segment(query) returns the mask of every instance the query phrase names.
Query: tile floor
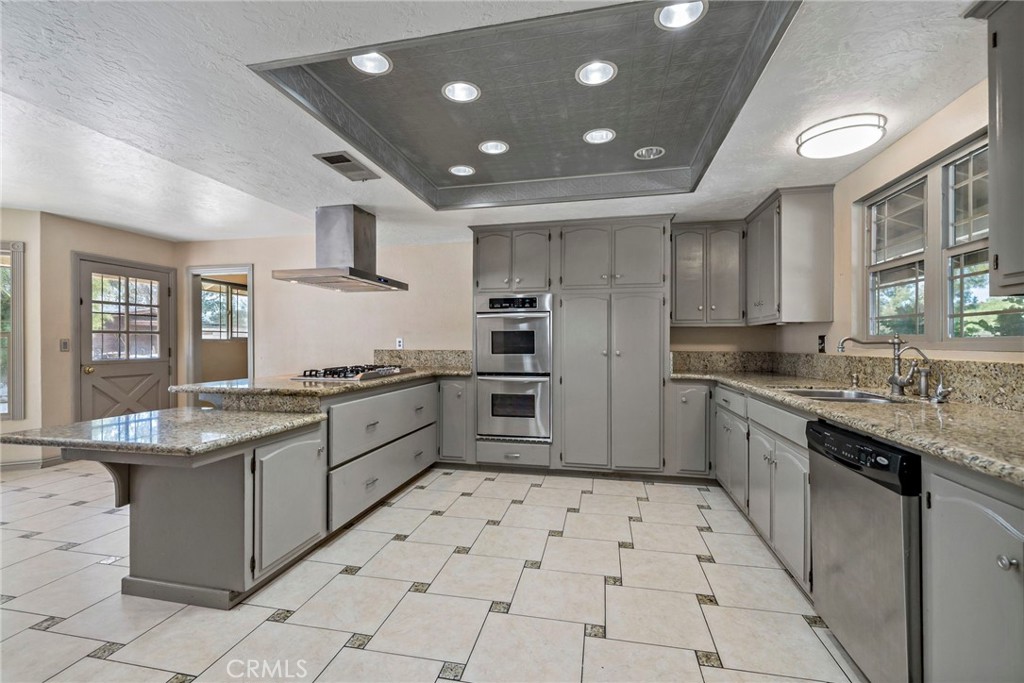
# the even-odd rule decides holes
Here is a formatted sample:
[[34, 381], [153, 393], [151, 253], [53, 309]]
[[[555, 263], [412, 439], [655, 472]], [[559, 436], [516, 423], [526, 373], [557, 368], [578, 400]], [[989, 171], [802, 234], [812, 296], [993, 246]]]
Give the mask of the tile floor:
[[4, 682], [57, 681], [151, 682], [277, 680], [300, 681], [685, 681], [859, 681], [858, 674], [807, 600], [720, 488], [578, 477], [434, 469], [230, 612], [120, 595], [120, 578], [127, 574], [129, 509], [112, 509], [112, 484], [102, 468], [92, 463], [67, 463], [44, 470], [0, 473], [2, 505], [0, 591], [1, 677]]

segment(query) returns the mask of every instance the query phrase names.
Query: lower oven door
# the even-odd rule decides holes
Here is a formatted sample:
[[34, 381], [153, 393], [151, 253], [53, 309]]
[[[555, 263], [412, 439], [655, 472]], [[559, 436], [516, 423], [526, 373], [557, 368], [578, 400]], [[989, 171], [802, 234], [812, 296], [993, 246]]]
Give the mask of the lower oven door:
[[478, 435], [484, 437], [504, 437], [546, 440], [551, 439], [551, 394], [550, 377], [477, 376], [478, 418]]

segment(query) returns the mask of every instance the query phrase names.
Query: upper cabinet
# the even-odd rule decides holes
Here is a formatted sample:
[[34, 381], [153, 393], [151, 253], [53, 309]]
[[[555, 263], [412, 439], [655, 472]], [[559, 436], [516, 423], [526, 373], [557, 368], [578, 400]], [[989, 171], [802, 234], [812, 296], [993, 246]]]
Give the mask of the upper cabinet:
[[988, 17], [989, 114], [990, 166], [989, 204], [990, 210], [989, 247], [991, 262], [990, 295], [1024, 295], [1024, 2], [980, 3], [979, 5], [996, 8]]
[[833, 289], [833, 227], [832, 186], [778, 190], [747, 219], [746, 257], [746, 299], [748, 324], [811, 322], [827, 322], [832, 320]]
[[743, 248], [745, 224], [741, 222], [704, 224], [674, 224], [672, 231], [672, 325], [723, 326], [743, 325], [745, 321], [743, 278]]
[[667, 236], [667, 220], [661, 216], [618, 223], [581, 224], [563, 228], [561, 232], [561, 287], [567, 289], [635, 287], [662, 287], [667, 279], [665, 259]]
[[549, 252], [550, 231], [546, 228], [540, 229], [508, 230], [481, 232], [475, 237], [474, 263], [476, 287], [478, 291], [535, 291], [549, 289]]

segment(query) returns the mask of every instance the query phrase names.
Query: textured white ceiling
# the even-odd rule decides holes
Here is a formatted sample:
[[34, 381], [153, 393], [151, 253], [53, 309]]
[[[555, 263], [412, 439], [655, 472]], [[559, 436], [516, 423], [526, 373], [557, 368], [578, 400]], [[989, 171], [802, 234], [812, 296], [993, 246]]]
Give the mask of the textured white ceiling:
[[[3, 204], [64, 214], [179, 240], [290, 234], [311, 230], [315, 205], [354, 202], [377, 214], [381, 243], [439, 242], [468, 239], [468, 224], [670, 212], [695, 220], [742, 217], [775, 188], [837, 181], [985, 77], [984, 24], [959, 18], [969, 1], [849, 2], [806, 0], [695, 194], [436, 213], [390, 178], [354, 185], [312, 158], [311, 154], [345, 149], [347, 145], [248, 70], [245, 65], [592, 7], [602, 2], [474, 2], [267, 2], [3, 3]], [[872, 149], [839, 160], [811, 161], [795, 156], [793, 140], [802, 129], [836, 115], [875, 110], [889, 117], [889, 135]]]

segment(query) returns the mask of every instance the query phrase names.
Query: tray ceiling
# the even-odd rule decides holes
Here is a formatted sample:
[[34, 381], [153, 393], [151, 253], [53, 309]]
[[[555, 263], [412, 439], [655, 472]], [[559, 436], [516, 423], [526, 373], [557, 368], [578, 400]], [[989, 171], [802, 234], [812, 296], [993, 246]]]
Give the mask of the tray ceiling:
[[[711, 0], [706, 14], [697, 24], [668, 32], [654, 24], [655, 11], [667, 4], [642, 2], [346, 50], [341, 52], [254, 65], [253, 69], [330, 129], [349, 142], [436, 210], [693, 192], [794, 15], [798, 3], [778, 0], [726, 2]], [[578, 66], [595, 59], [613, 62], [618, 70], [614, 79], [600, 86], [583, 86], [574, 79]], [[373, 51], [386, 54], [394, 66], [387, 74], [369, 75], [352, 68], [348, 57]], [[444, 84], [464, 80], [480, 86], [482, 96], [470, 103], [453, 103], [441, 96]], [[612, 128], [617, 136], [610, 142], [594, 146], [583, 141], [583, 133], [594, 128]], [[509, 143], [509, 152], [488, 156], [477, 149], [481, 141], [498, 139]], [[650, 161], [635, 160], [632, 152], [649, 144], [665, 148], [665, 155]], [[477, 171], [468, 177], [453, 176], [448, 169], [463, 163]]]

